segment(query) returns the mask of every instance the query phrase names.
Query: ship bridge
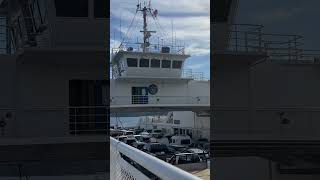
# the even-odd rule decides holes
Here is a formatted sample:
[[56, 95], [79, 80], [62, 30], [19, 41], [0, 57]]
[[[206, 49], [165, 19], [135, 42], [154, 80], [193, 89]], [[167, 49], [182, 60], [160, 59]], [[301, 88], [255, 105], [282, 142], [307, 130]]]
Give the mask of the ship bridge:
[[[155, 33], [158, 31], [148, 30], [148, 22], [146, 16], [151, 15], [149, 19], [154, 20], [157, 25], [156, 11], [150, 6], [143, 7], [138, 3], [136, 13], [142, 12], [143, 16], [143, 30], [139, 31], [143, 34], [143, 41], [134, 43], [128, 42], [129, 37], [125, 37], [118, 48], [113, 48], [111, 54], [112, 79], [110, 79], [110, 112], [118, 116], [131, 114], [136, 115], [148, 112], [153, 112], [157, 113], [161, 112], [178, 111], [209, 112], [210, 108], [210, 86], [209, 80], [205, 78], [203, 72], [194, 72], [189, 69], [184, 69], [185, 62], [190, 56], [185, 51], [185, 47], [176, 43], [172, 40], [171, 44], [159, 39], [156, 43], [151, 42], [151, 33]], [[132, 22], [136, 22], [134, 17]], [[130, 30], [131, 26], [127, 29]], [[161, 28], [159, 31], [163, 31]]]

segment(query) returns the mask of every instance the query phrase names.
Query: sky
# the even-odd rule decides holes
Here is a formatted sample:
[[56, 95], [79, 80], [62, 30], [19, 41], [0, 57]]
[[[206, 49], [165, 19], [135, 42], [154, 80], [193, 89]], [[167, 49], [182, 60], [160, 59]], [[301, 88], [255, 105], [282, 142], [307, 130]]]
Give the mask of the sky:
[[[167, 35], [165, 39], [169, 39], [165, 42], [171, 42], [172, 36], [175, 37], [177, 44], [181, 43], [186, 45], [186, 52], [192, 56], [185, 63], [185, 69], [191, 69], [196, 72], [203, 72], [206, 78], [210, 78], [210, 0], [181, 0], [177, 1], [163, 0], [151, 0], [151, 4], [153, 8], [158, 10], [158, 21], [166, 33], [157, 33], [154, 37], [155, 43], [157, 43], [157, 37], [165, 34]], [[110, 4], [111, 16], [110, 47], [118, 46], [121, 41], [121, 37], [124, 37], [133, 18], [136, 11], [136, 7], [138, 0], [111, 0]], [[129, 40], [136, 41], [136, 36], [141, 36], [140, 30], [142, 30], [142, 14], [138, 14], [132, 29], [130, 31], [127, 36], [133, 38]], [[152, 20], [150, 23], [150, 30], [158, 30], [161, 28], [156, 28]], [[144, 0], [139, 0], [142, 4]], [[172, 24], [174, 29], [172, 34]], [[121, 29], [120, 26], [120, 21], [121, 23]]]

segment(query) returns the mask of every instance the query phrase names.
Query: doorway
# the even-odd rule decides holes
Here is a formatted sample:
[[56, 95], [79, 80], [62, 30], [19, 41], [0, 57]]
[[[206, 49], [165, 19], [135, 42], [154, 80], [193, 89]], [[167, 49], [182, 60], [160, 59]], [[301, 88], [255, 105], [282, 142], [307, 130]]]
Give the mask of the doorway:
[[148, 104], [148, 87], [132, 87], [132, 104]]

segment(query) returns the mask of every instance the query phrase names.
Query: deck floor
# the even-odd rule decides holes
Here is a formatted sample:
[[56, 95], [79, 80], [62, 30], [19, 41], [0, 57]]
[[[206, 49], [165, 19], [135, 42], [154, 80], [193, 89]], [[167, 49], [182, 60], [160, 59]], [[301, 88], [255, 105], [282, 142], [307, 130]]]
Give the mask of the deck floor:
[[210, 169], [204, 169], [206, 170], [198, 171], [194, 171], [190, 173], [204, 180], [210, 180]]

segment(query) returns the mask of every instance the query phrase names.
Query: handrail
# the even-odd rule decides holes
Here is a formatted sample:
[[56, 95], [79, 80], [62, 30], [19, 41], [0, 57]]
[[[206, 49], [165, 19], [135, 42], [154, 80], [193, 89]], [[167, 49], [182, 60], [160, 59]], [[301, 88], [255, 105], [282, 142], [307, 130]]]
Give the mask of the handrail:
[[[161, 53], [161, 49], [164, 47], [169, 47], [170, 49], [170, 51], [165, 53], [172, 54], [185, 55], [185, 46], [179, 45], [166, 45], [162, 43], [159, 42], [158, 44], [150, 44], [150, 46], [148, 49], [147, 53], [150, 52], [154, 52]], [[141, 43], [134, 43], [124, 42], [123, 46], [118, 48], [114, 48], [112, 49], [118, 50], [130, 52], [142, 52]]]
[[19, 108], [0, 108], [0, 112], [15, 112], [13, 113], [20, 112], [33, 112], [34, 117], [40, 116], [44, 113], [62, 113], [67, 120], [66, 126], [68, 130], [67, 130], [70, 135], [75, 136], [89, 134], [87, 133], [94, 134], [103, 134], [107, 135], [109, 131], [108, 123], [109, 124], [108, 120], [110, 113], [109, 111], [110, 107], [108, 106], [80, 106], [76, 107], [75, 106], [71, 107], [41, 107]]
[[130, 146], [115, 139], [111, 137], [110, 138], [110, 146], [115, 149], [120, 153], [121, 153], [137, 163], [146, 169], [160, 178], [164, 180], [178, 179], [191, 180], [199, 180], [201, 179], [197, 177], [172, 165], [161, 160], [148, 154]]
[[110, 99], [110, 105], [132, 105], [147, 104], [151, 105], [162, 104], [178, 104], [199, 105], [209, 105], [210, 103], [210, 97], [208, 96], [148, 96], [138, 95], [135, 95], [131, 96], [111, 96]]

